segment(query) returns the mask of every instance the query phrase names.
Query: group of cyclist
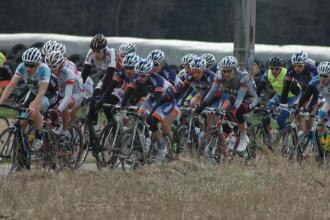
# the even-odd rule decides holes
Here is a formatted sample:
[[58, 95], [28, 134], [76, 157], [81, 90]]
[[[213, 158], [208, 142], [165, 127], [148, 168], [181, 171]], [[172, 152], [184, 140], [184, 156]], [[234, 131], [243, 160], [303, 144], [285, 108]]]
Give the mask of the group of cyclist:
[[[56, 41], [47, 41], [42, 48], [29, 48], [22, 55], [22, 62], [17, 68], [12, 78], [5, 88], [0, 99], [0, 104], [5, 103], [19, 81], [23, 80], [29, 91], [21, 105], [29, 109], [28, 113], [33, 120], [35, 128], [35, 138], [32, 147], [34, 151], [41, 148], [43, 143], [42, 124], [42, 112], [49, 109], [62, 117], [63, 121], [63, 128], [62, 135], [64, 140], [71, 135], [68, 131], [69, 123], [73, 119], [83, 100], [86, 93], [92, 94], [89, 104], [89, 111], [86, 116], [88, 121], [92, 126], [97, 124], [98, 112], [104, 103], [117, 104], [123, 107], [132, 106], [137, 106], [140, 113], [144, 114], [159, 148], [160, 157], [165, 157], [167, 152], [162, 135], [166, 134], [173, 139], [172, 124], [179, 114], [181, 106], [188, 106], [195, 109], [196, 114], [201, 113], [205, 107], [212, 107], [225, 110], [231, 114], [238, 124], [240, 137], [237, 149], [238, 154], [244, 156], [250, 140], [247, 134], [246, 114], [250, 112], [257, 106], [263, 91], [270, 85], [275, 92], [266, 105], [270, 109], [277, 108], [281, 110], [277, 121], [280, 129], [285, 128], [287, 119], [290, 115], [289, 107], [297, 105], [301, 111], [313, 112], [319, 100], [323, 98], [325, 102], [317, 114], [326, 121], [330, 106], [330, 62], [322, 62], [315, 66], [315, 61], [309, 59], [306, 52], [302, 51], [292, 54], [290, 67], [285, 68], [284, 60], [277, 56], [271, 57], [268, 62], [269, 67], [259, 78], [257, 84], [246, 70], [238, 65], [237, 57], [231, 56], [226, 56], [216, 65], [214, 55], [207, 53], [200, 56], [193, 54], [188, 54], [182, 57], [181, 62], [183, 69], [178, 73], [166, 67], [164, 52], [158, 49], [152, 51], [144, 58], [137, 54], [136, 46], [131, 43], [123, 43], [117, 51], [109, 46], [106, 37], [102, 34], [98, 34], [92, 38], [82, 71], [81, 73], [74, 64], [66, 58], [66, 46]], [[101, 79], [95, 86], [91, 76], [93, 66], [103, 73]], [[214, 116], [207, 115], [206, 128], [212, 128]], [[112, 116], [109, 107], [103, 109], [108, 121]], [[0, 53], [0, 68], [3, 64], [3, 59]]]

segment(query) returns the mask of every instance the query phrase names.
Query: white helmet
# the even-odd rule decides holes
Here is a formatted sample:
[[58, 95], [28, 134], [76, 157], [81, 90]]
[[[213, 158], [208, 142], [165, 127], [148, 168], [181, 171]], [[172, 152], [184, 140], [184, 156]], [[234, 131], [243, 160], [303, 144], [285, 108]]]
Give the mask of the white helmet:
[[150, 52], [149, 53], [147, 57], [147, 58], [152, 60], [155, 63], [162, 63], [165, 57], [165, 56], [164, 52], [158, 49], [157, 49], [155, 50], [154, 50]]
[[64, 62], [64, 57], [61, 51], [54, 51], [52, 52], [47, 54], [45, 58], [46, 63], [47, 63], [50, 68], [56, 68]]
[[126, 67], [130, 66], [132, 67], [136, 67], [136, 66], [139, 62], [140, 61], [140, 57], [136, 54], [134, 53], [130, 53], [126, 55], [123, 61], [123, 66], [125, 67], [126, 65]]
[[210, 53], [205, 53], [207, 54], [202, 54], [201, 58], [202, 57], [206, 60], [207, 64], [207, 66], [209, 66], [213, 65], [215, 61], [215, 57], [214, 55]]
[[147, 59], [141, 59], [139, 63], [137, 64], [136, 69], [137, 74], [149, 74], [151, 71], [153, 67], [153, 61], [151, 59], [145, 58]]
[[120, 45], [119, 48], [119, 54], [122, 55], [126, 56], [127, 54], [136, 52], [136, 45], [135, 45], [131, 43], [124, 43]]
[[323, 74], [330, 75], [330, 62], [324, 62], [326, 61], [322, 62], [318, 65], [317, 69], [319, 74]]
[[218, 69], [229, 67], [236, 67], [238, 66], [238, 62], [236, 57], [232, 56], [227, 56], [225, 57], [218, 63], [217, 68]]
[[190, 65], [191, 61], [198, 56], [194, 54], [187, 54], [183, 56], [181, 60], [181, 64], [184, 65]]
[[291, 60], [292, 64], [305, 64], [307, 61], [307, 53], [303, 51], [300, 51], [292, 55]]
[[37, 62], [41, 61], [41, 53], [39, 49], [34, 47], [27, 49], [22, 55], [22, 61], [25, 63], [32, 63], [30, 64], [39, 63]]
[[57, 43], [54, 47], [53, 51], [60, 51], [63, 55], [64, 57], [66, 53], [66, 46], [65, 45], [61, 43]]
[[195, 58], [191, 61], [190, 66], [193, 69], [205, 69], [207, 65], [207, 63], [205, 59], [201, 57], [197, 57]]
[[57, 42], [52, 40], [50, 40], [46, 42], [43, 46], [41, 50], [42, 55], [45, 56], [49, 53], [53, 51], [55, 46], [56, 46]]

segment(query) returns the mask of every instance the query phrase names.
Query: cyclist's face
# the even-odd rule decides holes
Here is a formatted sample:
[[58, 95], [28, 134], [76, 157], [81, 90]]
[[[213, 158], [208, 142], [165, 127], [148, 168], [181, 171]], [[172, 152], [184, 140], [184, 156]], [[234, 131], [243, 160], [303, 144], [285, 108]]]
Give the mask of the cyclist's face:
[[184, 65], [184, 68], [186, 72], [191, 73], [192, 69], [191, 71], [190, 65]]
[[203, 69], [192, 69], [192, 73], [194, 78], [198, 80], [199, 80], [204, 76], [204, 72]]
[[140, 83], [144, 84], [145, 83], [146, 83], [149, 77], [149, 75], [147, 74], [140, 74], [138, 79]]
[[222, 72], [223, 70], [223, 73], [224, 79], [228, 81], [234, 78], [234, 69], [232, 68], [223, 68]]
[[324, 74], [320, 74], [320, 84], [323, 86], [327, 84], [329, 82], [330, 78], [328, 75]]
[[124, 67], [125, 75], [128, 77], [132, 77], [135, 73], [135, 67], [134, 67], [126, 66], [128, 67]]
[[93, 51], [95, 55], [95, 58], [98, 60], [102, 60], [103, 59], [105, 54], [104, 51]]
[[32, 74], [34, 74], [36, 72], [37, 64], [24, 64], [26, 68], [27, 73]]
[[155, 73], [159, 73], [162, 69], [162, 64], [158, 63], [154, 63], [152, 71]]
[[58, 67], [54, 68], [51, 68], [52, 73], [56, 74], [54, 75], [59, 75], [60, 71], [60, 68]]
[[274, 77], [277, 77], [281, 71], [282, 68], [280, 67], [270, 67], [271, 72]]
[[293, 64], [293, 67], [296, 73], [300, 74], [304, 69], [305, 65], [303, 64]]

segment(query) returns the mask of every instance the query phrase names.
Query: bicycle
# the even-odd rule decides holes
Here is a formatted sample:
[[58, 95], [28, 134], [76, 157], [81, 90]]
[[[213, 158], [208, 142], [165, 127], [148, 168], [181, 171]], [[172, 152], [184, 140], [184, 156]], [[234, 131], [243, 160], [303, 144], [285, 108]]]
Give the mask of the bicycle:
[[[127, 169], [134, 170], [140, 165], [150, 164], [157, 160], [156, 156], [158, 152], [158, 147], [149, 129], [149, 125], [147, 124], [145, 115], [135, 111], [139, 108], [133, 106], [128, 108], [127, 114], [132, 122], [133, 122], [129, 129], [125, 131], [123, 131], [119, 139], [120, 147], [120, 152], [116, 157], [118, 158], [116, 162], [113, 167], [118, 167], [120, 164], [123, 169]], [[163, 139], [165, 144], [166, 149], [170, 149], [171, 145], [171, 140], [167, 135], [163, 135]]]
[[182, 158], [185, 154], [187, 148], [188, 150], [190, 155], [192, 158], [197, 151], [198, 153], [198, 142], [202, 135], [203, 136], [204, 129], [199, 128], [204, 124], [197, 114], [195, 114], [195, 110], [194, 108], [186, 107], [180, 107], [180, 111], [182, 112], [182, 117], [178, 120], [182, 123], [176, 128], [177, 146], [177, 152]]
[[[209, 114], [216, 114], [216, 125], [207, 131], [201, 141], [199, 148], [199, 150], [206, 159], [213, 162], [219, 163], [226, 160], [232, 160], [237, 154], [236, 150], [239, 144], [240, 136], [238, 125], [235, 121], [231, 114], [223, 110], [212, 108], [205, 108], [202, 113]], [[247, 156], [244, 158], [247, 160], [251, 158], [251, 150], [247, 146]]]
[[[7, 128], [0, 136], [7, 134], [7, 138], [6, 143], [12, 146], [8, 146], [9, 151], [8, 155], [11, 155], [11, 166], [9, 174], [13, 173], [17, 171], [26, 170], [31, 170], [32, 162], [37, 161], [41, 161], [41, 168], [56, 169], [56, 164], [58, 160], [57, 155], [57, 140], [54, 134], [47, 128], [43, 127], [43, 137], [44, 143], [42, 147], [39, 151], [40, 153], [40, 157], [32, 158], [31, 153], [30, 146], [31, 144], [21, 125], [22, 122], [27, 122], [31, 125], [31, 121], [26, 113], [28, 108], [16, 107], [8, 105], [0, 105], [0, 107], [5, 107], [13, 110], [18, 112], [16, 119], [13, 123], [13, 125]], [[33, 125], [28, 128], [29, 133], [33, 129]]]

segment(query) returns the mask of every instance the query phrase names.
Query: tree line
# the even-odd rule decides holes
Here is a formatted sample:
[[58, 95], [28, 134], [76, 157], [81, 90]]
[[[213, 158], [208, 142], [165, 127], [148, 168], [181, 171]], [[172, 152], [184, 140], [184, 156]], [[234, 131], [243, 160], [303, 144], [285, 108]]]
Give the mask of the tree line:
[[[233, 4], [235, 0], [179, 0], [96, 0], [58, 0], [54, 1], [34, 0], [4, 0], [0, 8], [0, 18], [2, 22], [0, 33], [34, 32], [47, 33], [57, 33], [90, 36], [100, 32], [110, 36], [119, 36], [178, 39], [223, 42], [231, 42], [233, 38]], [[330, 26], [328, 22], [330, 18], [328, 11], [330, 7], [330, 0], [279, 0], [275, 1], [263, 0], [257, 0], [256, 39], [256, 43], [275, 44], [297, 44], [320, 45], [330, 45]]]

